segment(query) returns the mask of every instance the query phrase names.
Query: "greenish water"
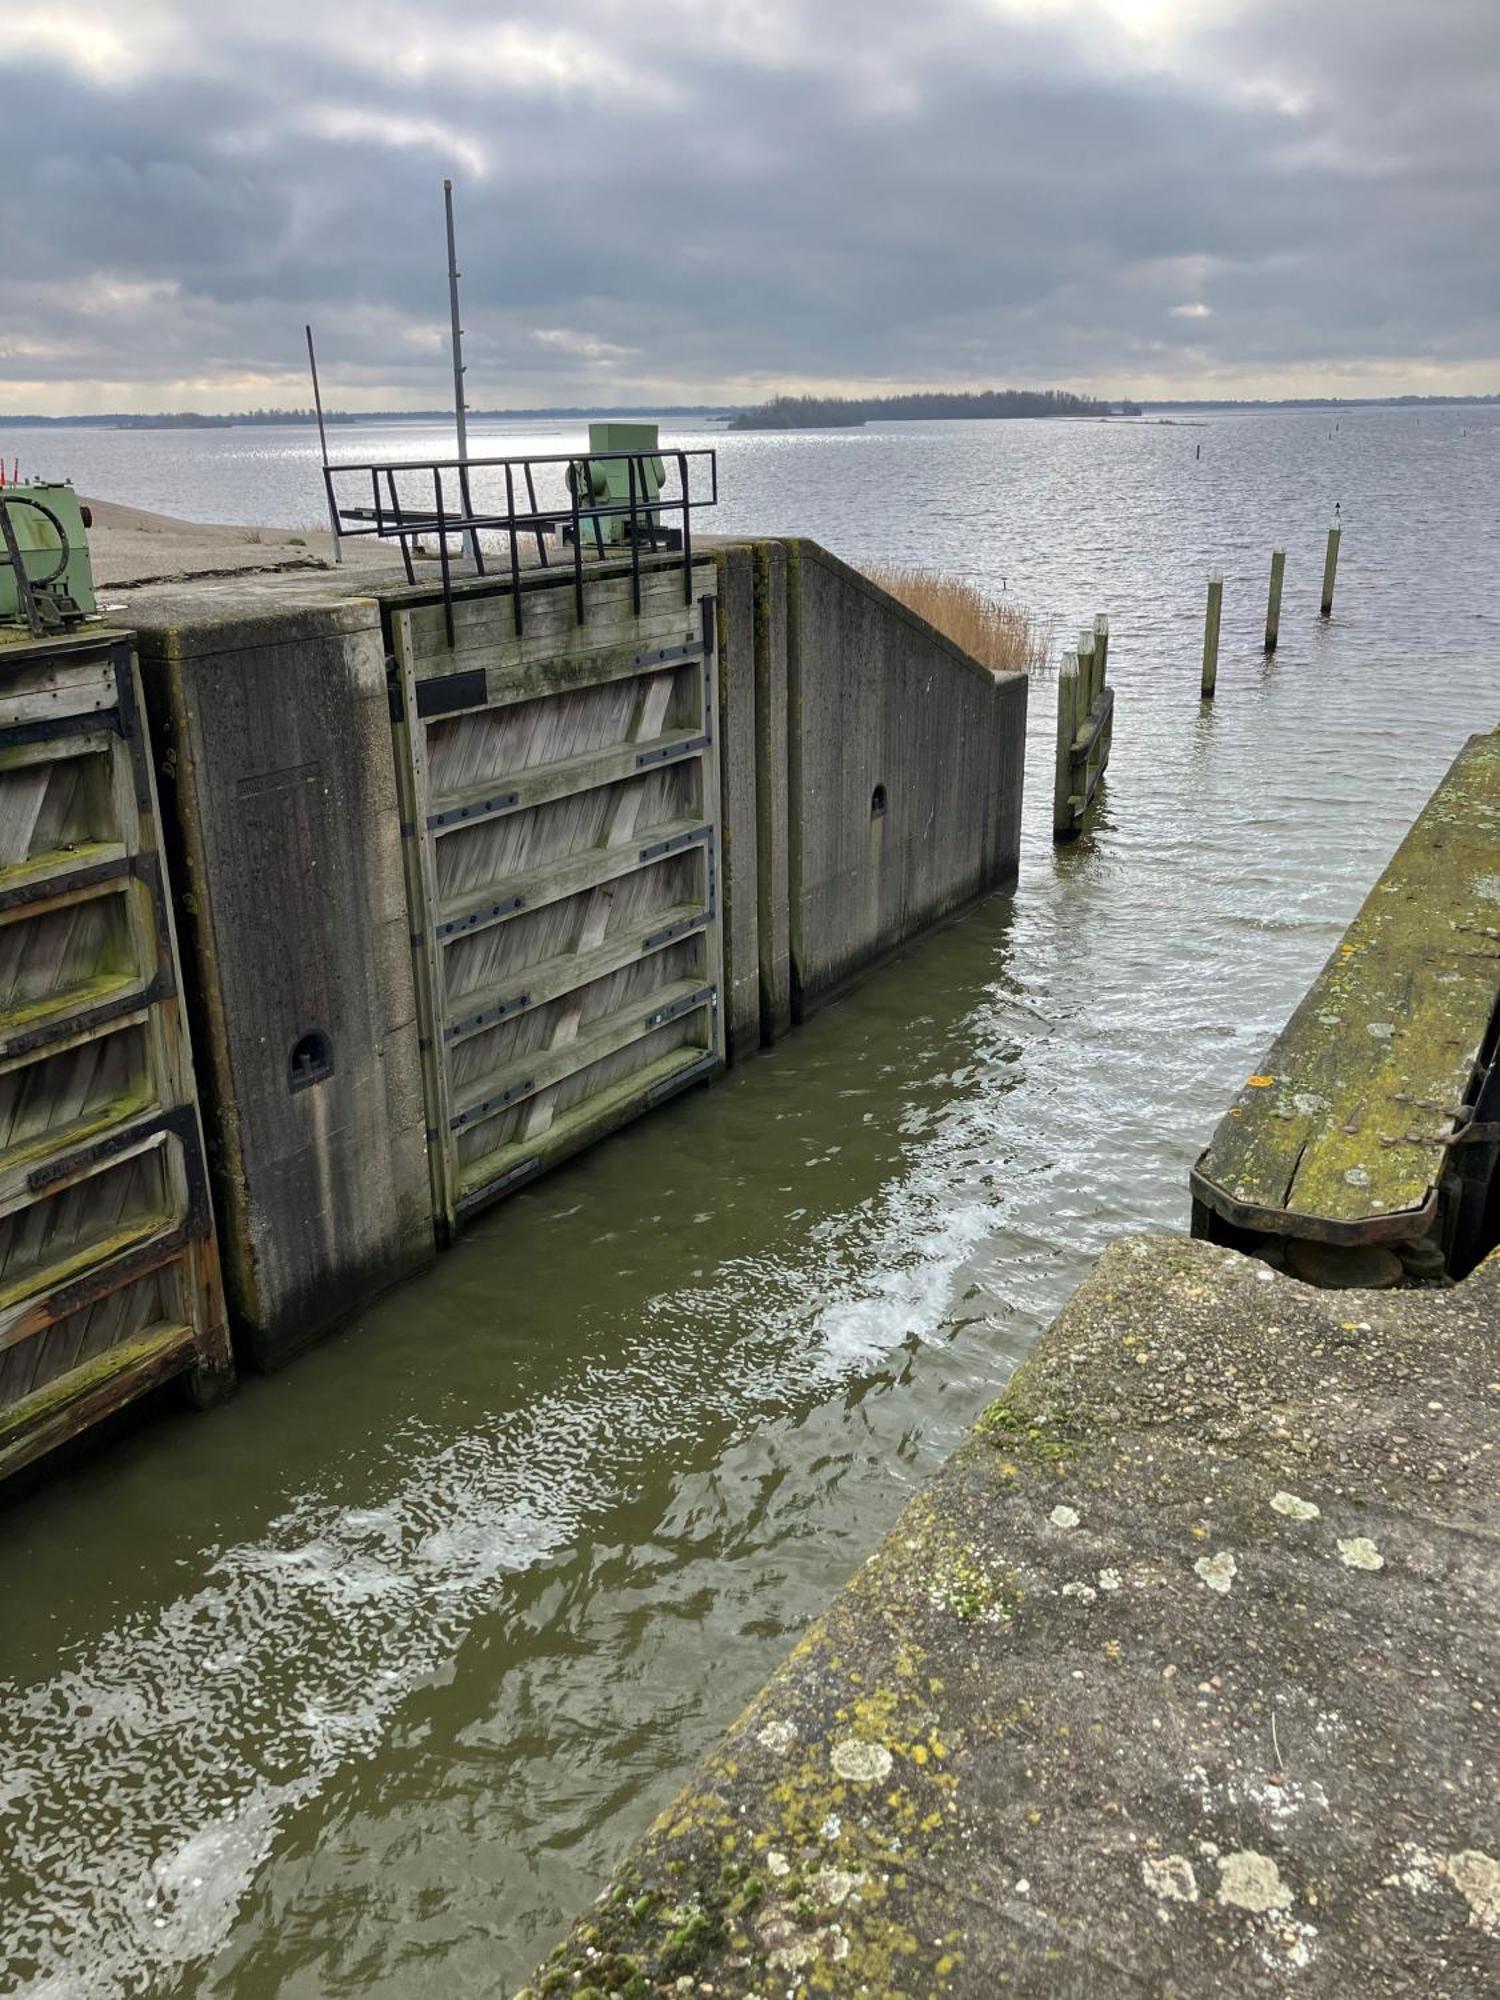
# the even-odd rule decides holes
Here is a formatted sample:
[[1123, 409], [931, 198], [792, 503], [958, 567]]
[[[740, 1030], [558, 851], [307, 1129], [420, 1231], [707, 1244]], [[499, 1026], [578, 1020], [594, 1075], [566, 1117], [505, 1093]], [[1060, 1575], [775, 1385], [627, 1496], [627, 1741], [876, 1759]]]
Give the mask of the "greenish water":
[[[1496, 620], [1467, 582], [1495, 569], [1498, 422], [1490, 412], [1228, 418], [1203, 430], [981, 424], [725, 443], [726, 526], [798, 526], [850, 557], [922, 560], [991, 580], [1071, 629], [1099, 607], [1111, 611], [1118, 720], [1107, 797], [1089, 838], [1058, 856], [1047, 838], [1051, 687], [1034, 691], [1026, 848], [1018, 897], [979, 905], [722, 1085], [674, 1104], [485, 1217], [433, 1273], [212, 1418], [170, 1415], [0, 1513], [0, 1989], [36, 1995], [471, 1995], [510, 1991], [989, 1399], [1107, 1238], [1125, 1228], [1186, 1226], [1186, 1170], [1231, 1091], [1304, 986], [1466, 733], [1496, 720]], [[1203, 574], [1227, 572], [1218, 704], [1196, 700]], [[1322, 528], [1335, 496], [1346, 520], [1338, 618], [1315, 618]], [[1257, 647], [1270, 545], [1290, 547], [1281, 652], [1268, 664]], [[204, 440], [145, 433], [127, 449], [206, 452]], [[163, 505], [147, 481], [113, 497]]]

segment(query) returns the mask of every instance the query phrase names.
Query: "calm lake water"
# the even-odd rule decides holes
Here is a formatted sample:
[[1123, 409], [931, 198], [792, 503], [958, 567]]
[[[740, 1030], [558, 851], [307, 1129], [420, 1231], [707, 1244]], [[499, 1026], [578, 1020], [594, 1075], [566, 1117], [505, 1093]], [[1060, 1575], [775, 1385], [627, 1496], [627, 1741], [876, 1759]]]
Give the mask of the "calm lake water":
[[[674, 437], [721, 446], [719, 528], [808, 533], [850, 560], [912, 560], [1002, 588], [1066, 633], [1106, 609], [1118, 703], [1113, 767], [1092, 834], [1060, 855], [1049, 842], [1052, 687], [1035, 687], [1021, 887], [917, 947], [781, 1046], [521, 1194], [480, 1222], [435, 1272], [211, 1418], [167, 1417], [0, 1516], [0, 1990], [38, 1996], [497, 1995], [512, 1989], [996, 1391], [1110, 1235], [1187, 1224], [1186, 1168], [1466, 735], [1500, 720], [1493, 577], [1500, 571], [1500, 410], [1214, 416], [1201, 425], [909, 424], [840, 434]], [[321, 502], [306, 432], [16, 434], [0, 445], [100, 496], [212, 521], [312, 522]], [[1226, 574], [1218, 703], [1197, 701], [1204, 577]], [[445, 451], [440, 431], [396, 425], [336, 436], [347, 458]], [[572, 449], [582, 430], [478, 426], [475, 450]], [[1269, 550], [1289, 550], [1280, 652], [1259, 651]], [[1345, 529], [1335, 620], [1317, 619], [1324, 528], [1338, 502]]]

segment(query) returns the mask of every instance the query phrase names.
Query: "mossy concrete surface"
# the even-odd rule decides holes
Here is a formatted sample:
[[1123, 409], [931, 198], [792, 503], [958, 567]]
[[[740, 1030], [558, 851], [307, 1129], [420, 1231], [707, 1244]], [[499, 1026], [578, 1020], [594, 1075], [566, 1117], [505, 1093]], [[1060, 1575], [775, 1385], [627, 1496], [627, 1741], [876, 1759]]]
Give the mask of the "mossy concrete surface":
[[1500, 738], [1500, 732], [1472, 737], [1436, 790], [1291, 1020], [1243, 1087], [1194, 1171], [1197, 1198], [1249, 1227], [1277, 1228], [1289, 1210], [1300, 1221], [1296, 1233], [1324, 1233], [1333, 1241], [1409, 1240], [1423, 1235], [1494, 1012], [1500, 953], [1500, 877], [1495, 868], [1500, 819]]
[[1206, 1996], [1274, 1993], [1471, 2000], [1500, 1991], [1500, 1847], [1496, 1531], [1500, 1518], [1500, 1267], [1492, 1261], [1456, 1290], [1321, 1293], [1217, 1246], [1158, 1236], [1113, 1245], [994, 1407], [653, 1828], [533, 1982], [534, 1994], [779, 1996]]

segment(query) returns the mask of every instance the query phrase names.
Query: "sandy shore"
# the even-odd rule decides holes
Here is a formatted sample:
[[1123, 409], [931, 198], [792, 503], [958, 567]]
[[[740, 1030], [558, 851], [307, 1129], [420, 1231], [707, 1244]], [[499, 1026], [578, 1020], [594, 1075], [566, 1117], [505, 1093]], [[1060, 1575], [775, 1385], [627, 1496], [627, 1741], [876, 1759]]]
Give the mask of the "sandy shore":
[[[331, 538], [327, 530], [232, 526], [189, 522], [108, 501], [88, 499], [93, 521], [89, 541], [97, 590], [103, 594], [145, 585], [248, 573], [324, 569], [332, 566]], [[367, 541], [346, 545], [344, 567], [386, 569], [400, 562], [396, 549]]]

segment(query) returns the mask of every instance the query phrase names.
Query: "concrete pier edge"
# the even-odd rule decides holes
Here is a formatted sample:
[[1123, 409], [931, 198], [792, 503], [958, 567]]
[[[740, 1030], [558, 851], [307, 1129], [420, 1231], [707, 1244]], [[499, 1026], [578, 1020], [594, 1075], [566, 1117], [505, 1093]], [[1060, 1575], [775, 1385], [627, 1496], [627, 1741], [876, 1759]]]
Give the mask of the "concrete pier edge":
[[1226, 1249], [1174, 1236], [1115, 1242], [971, 1435], [621, 1866], [610, 1888], [525, 1989], [532, 1994], [778, 1996], [1203, 1996], [1275, 1992], [1481, 2000], [1500, 1975], [1500, 1814], [1495, 1791], [1500, 1636], [1493, 1559], [1500, 1498], [1500, 1259], [1449, 1291], [1317, 1292]]

